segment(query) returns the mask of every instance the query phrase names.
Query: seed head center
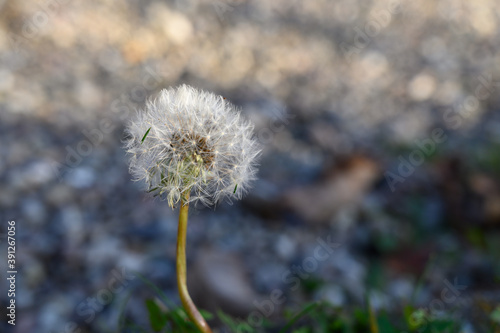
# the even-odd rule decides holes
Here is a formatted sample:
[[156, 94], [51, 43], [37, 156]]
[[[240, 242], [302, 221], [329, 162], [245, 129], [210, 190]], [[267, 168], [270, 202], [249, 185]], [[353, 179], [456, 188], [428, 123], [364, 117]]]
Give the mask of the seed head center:
[[215, 155], [213, 148], [209, 145], [206, 137], [194, 133], [188, 132], [179, 132], [174, 134], [173, 135], [170, 144], [172, 151], [181, 151], [182, 159], [191, 159], [195, 163], [201, 163], [208, 171], [212, 168]]

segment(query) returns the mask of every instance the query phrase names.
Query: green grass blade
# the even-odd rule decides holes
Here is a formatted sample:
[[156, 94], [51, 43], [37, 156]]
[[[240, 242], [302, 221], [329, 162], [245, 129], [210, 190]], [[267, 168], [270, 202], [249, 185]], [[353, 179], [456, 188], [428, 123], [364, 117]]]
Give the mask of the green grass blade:
[[167, 319], [158, 305], [154, 300], [148, 299], [146, 301], [146, 306], [148, 310], [150, 323], [152, 328], [154, 332], [160, 332], [167, 324]]
[[125, 324], [125, 315], [126, 307], [132, 295], [133, 291], [134, 290], [131, 290], [126, 297], [124, 302], [120, 310], [118, 322], [118, 332], [116, 333], [122, 332]]
[[379, 329], [375, 312], [371, 304], [369, 295], [368, 297], [367, 295], [367, 303], [368, 307], [369, 319], [370, 332], [373, 333], [379, 333]]
[[289, 332], [290, 328], [300, 319], [313, 310], [317, 308], [320, 304], [319, 302], [315, 302], [313, 303], [308, 305], [301, 311], [297, 314], [289, 321], [287, 325], [280, 330], [279, 333], [285, 333]]
[[237, 328], [237, 324], [234, 319], [229, 316], [220, 310], [219, 311], [218, 309], [217, 314], [219, 318], [225, 325], [229, 327], [229, 329], [233, 332], [237, 332], [238, 326]]
[[170, 301], [166, 295], [159, 288], [146, 278], [139, 273], [137, 272], [132, 273], [137, 276], [140, 280], [157, 293], [161, 300], [169, 307], [174, 308], [176, 307], [174, 303]]
[[141, 141], [141, 145], [143, 143], [149, 133], [151, 129], [151, 126], [146, 132], [143, 137]]
[[[177, 329], [186, 329], [191, 323], [187, 319], [187, 315], [183, 309], [181, 308], [175, 310], [170, 310], [167, 315], [174, 323], [177, 327]], [[134, 275], [135, 275], [144, 283], [153, 290], [169, 309], [175, 309], [178, 307], [174, 303], [170, 301], [166, 295], [155, 285], [150, 281], [139, 273], [134, 271]]]

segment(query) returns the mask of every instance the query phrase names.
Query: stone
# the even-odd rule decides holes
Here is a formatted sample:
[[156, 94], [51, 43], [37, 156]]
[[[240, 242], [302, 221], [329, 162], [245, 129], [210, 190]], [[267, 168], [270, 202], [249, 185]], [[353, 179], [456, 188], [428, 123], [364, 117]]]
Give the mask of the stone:
[[210, 311], [222, 310], [233, 315], [243, 316], [252, 310], [252, 302], [258, 299], [258, 295], [253, 290], [249, 279], [240, 258], [233, 253], [223, 252], [213, 249], [205, 249], [200, 251], [196, 260], [192, 266], [187, 268], [188, 276], [188, 288], [199, 307], [204, 308]]
[[326, 301], [332, 305], [338, 307], [342, 307], [345, 303], [345, 294], [341, 287], [333, 284], [329, 284], [322, 287], [316, 292], [315, 299], [322, 300]]
[[326, 179], [312, 185], [292, 190], [286, 194], [283, 199], [288, 207], [297, 213], [305, 220], [312, 223], [328, 223], [336, 213], [343, 209], [358, 206], [370, 187], [379, 175], [378, 166], [376, 162], [370, 159], [363, 157], [352, 157], [343, 168], [338, 170]]

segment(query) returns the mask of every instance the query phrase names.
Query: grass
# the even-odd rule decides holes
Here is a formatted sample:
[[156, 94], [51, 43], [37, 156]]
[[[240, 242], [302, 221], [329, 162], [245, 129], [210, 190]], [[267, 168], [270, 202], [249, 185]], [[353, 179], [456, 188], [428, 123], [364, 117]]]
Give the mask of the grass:
[[[219, 310], [215, 315], [202, 310], [201, 314], [208, 321], [212, 321], [214, 332], [227, 333], [261, 333], [265, 332], [280, 333], [403, 333], [433, 333], [437, 332], [450, 333], [462, 332], [464, 321], [450, 313], [435, 315], [427, 309], [415, 307], [411, 304], [406, 305], [400, 315], [390, 314], [385, 311], [376, 311], [370, 304], [368, 297], [365, 304], [360, 306], [341, 308], [333, 306], [323, 301], [305, 304], [297, 311], [285, 310], [281, 318], [273, 318], [273, 320], [250, 321], [234, 318]], [[120, 317], [120, 322], [117, 333], [161, 332], [199, 333], [198, 329], [190, 322], [187, 315], [183, 309], [174, 305], [159, 288], [140, 274], [136, 274], [145, 286], [155, 293], [155, 297], [146, 299], [144, 305], [147, 311], [149, 324], [145, 327], [133, 322], [130, 318], [125, 315], [129, 297], [125, 300]], [[500, 332], [500, 306], [496, 306], [489, 315], [489, 322], [482, 323], [482, 330], [477, 332], [495, 333]]]

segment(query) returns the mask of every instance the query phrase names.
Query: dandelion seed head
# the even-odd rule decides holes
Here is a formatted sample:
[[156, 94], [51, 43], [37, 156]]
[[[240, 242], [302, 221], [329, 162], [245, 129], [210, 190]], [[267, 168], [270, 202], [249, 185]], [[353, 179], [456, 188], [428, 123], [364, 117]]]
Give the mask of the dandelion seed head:
[[137, 113], [126, 129], [128, 136], [125, 147], [130, 157], [130, 170], [135, 180], [145, 182], [148, 192], [167, 200], [170, 207], [175, 207], [186, 193], [191, 193], [189, 202], [200, 202], [209, 207], [223, 200], [240, 199], [247, 190], [256, 173], [256, 159], [260, 153], [260, 148], [253, 136], [253, 125], [241, 117], [238, 109], [221, 96], [195, 89], [186, 85], [178, 87], [162, 90], [156, 98], [148, 101], [144, 109]]

